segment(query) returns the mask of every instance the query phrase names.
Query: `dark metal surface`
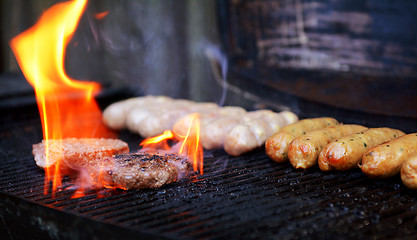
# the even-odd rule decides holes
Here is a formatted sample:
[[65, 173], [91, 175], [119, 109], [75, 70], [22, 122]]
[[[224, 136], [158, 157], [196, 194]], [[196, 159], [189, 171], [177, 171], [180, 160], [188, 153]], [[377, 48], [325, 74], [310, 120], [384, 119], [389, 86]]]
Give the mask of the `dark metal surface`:
[[[191, 239], [211, 239], [215, 238], [230, 239], [297, 239], [301, 238], [334, 239], [388, 239], [406, 239], [417, 235], [417, 193], [405, 188], [398, 177], [387, 180], [370, 180], [358, 170], [340, 173], [323, 173], [317, 168], [305, 171], [297, 171], [288, 164], [278, 164], [268, 159], [262, 148], [240, 157], [229, 157], [222, 151], [206, 152], [204, 175], [191, 175], [177, 182], [158, 189], [122, 191], [101, 189], [88, 191], [84, 197], [72, 199], [72, 179], [64, 179], [64, 189], [52, 197], [50, 193], [43, 195], [44, 172], [36, 166], [31, 153], [31, 146], [42, 139], [40, 122], [36, 116], [36, 109], [23, 111], [1, 118], [0, 137], [0, 229], [1, 239], [32, 239], [37, 236], [41, 239], [70, 239], [115, 238], [134, 239], [146, 238]], [[128, 132], [121, 132], [120, 138], [128, 142], [132, 150], [136, 150], [141, 139], [137, 136]]]

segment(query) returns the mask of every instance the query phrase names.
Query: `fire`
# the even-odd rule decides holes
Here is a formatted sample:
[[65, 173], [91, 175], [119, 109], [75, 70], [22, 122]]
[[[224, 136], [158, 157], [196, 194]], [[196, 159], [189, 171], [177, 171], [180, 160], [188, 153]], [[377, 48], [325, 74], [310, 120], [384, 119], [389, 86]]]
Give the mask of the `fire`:
[[97, 20], [101, 20], [108, 15], [109, 11], [103, 11], [105, 12], [101, 12], [94, 15], [94, 16]]
[[[178, 154], [187, 157], [189, 161], [192, 165], [194, 171], [198, 171], [203, 175], [203, 149], [200, 143], [200, 126], [199, 115], [196, 113], [190, 116], [190, 124], [186, 135], [185, 136], [178, 133], [174, 133], [169, 130], [158, 136], [146, 139], [140, 144], [146, 151], [156, 151], [159, 149], [167, 150]], [[168, 141], [174, 139], [178, 140], [179, 144], [174, 145], [174, 147], [170, 148]]]
[[[86, 6], [87, 0], [75, 0], [67, 2], [60, 2], [45, 11], [36, 24], [11, 40], [10, 45], [13, 52], [25, 77], [34, 88], [42, 123], [44, 140], [74, 137], [108, 137], [110, 133], [101, 122], [101, 112], [93, 97], [101, 90], [99, 84], [93, 82], [79, 81], [72, 79], [64, 72], [64, 59], [66, 47], [71, 39]], [[52, 167], [48, 167], [45, 172], [45, 192], [51, 180], [53, 183], [53, 194], [61, 183], [60, 169], [59, 162]], [[48, 147], [46, 144], [46, 153]]]
[[158, 136], [150, 138], [145, 139], [140, 145], [144, 148], [149, 149], [158, 149], [169, 150], [170, 148], [169, 143], [168, 145], [168, 140], [171, 140], [175, 138], [174, 134], [169, 130], [165, 130], [164, 133]]
[[[48, 155], [50, 146], [47, 141], [51, 139], [76, 138], [115, 137], [113, 133], [108, 130], [102, 123], [102, 114], [93, 96], [100, 91], [100, 86], [96, 83], [71, 79], [66, 73], [64, 67], [65, 50], [75, 31], [87, 4], [87, 0], [73, 0], [75, 1], [61, 2], [56, 4], [44, 12], [36, 24], [11, 40], [10, 45], [13, 52], [25, 77], [34, 88], [41, 119], [45, 146], [46, 161], [44, 194], [47, 192], [52, 181], [52, 196], [62, 184], [60, 169], [61, 162], [51, 163]], [[177, 153], [186, 156], [193, 165], [195, 171], [203, 172], [203, 155], [202, 148], [199, 142], [199, 123], [198, 118], [196, 114], [186, 136], [182, 136], [168, 131], [161, 136], [143, 141], [143, 148], [150, 146], [167, 149], [169, 148], [169, 144], [162, 141], [179, 139], [181, 143]], [[73, 197], [82, 196], [83, 189], [79, 189]], [[108, 12], [104, 12], [95, 17], [102, 18], [106, 16]], [[114, 187], [107, 184], [101, 184], [105, 187]], [[83, 182], [79, 185], [83, 188]], [[55, 146], [58, 150], [62, 148]]]

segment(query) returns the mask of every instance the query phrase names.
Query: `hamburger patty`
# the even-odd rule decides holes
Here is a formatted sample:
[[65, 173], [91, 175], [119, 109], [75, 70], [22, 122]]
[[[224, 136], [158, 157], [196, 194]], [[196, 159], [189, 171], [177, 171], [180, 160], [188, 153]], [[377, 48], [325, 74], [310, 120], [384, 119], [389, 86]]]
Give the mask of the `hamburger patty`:
[[[54, 139], [38, 143], [33, 145], [33, 153], [36, 164], [40, 167], [45, 168], [50, 167], [59, 162], [61, 170], [66, 173], [68, 169], [76, 169], [78, 168], [97, 164], [98, 159], [102, 159], [105, 157], [109, 157], [114, 155], [128, 153], [129, 149], [128, 144], [120, 140], [116, 139], [92, 138], [68, 138], [66, 139]], [[49, 147], [45, 147], [47, 143]], [[47, 161], [47, 154], [49, 158]]]
[[190, 165], [186, 159], [174, 154], [161, 154], [139, 153], [132, 154], [124, 154], [115, 156], [107, 159], [107, 160], [111, 159], [113, 163], [111, 167], [107, 172], [113, 183], [118, 187], [126, 189], [153, 188], [160, 187], [166, 184], [173, 182], [188, 171]]
[[[129, 154], [129, 149], [127, 144], [120, 140], [114, 139], [106, 139], [84, 138], [79, 139], [69, 138], [70, 139], [49, 140], [49, 147], [43, 142], [33, 145], [33, 154], [37, 165], [43, 168], [50, 167], [60, 161], [61, 174], [68, 175], [74, 174], [74, 172], [84, 172], [83, 176], [88, 176], [92, 185], [101, 186], [112, 186], [124, 189], [147, 188], [155, 188], [173, 182], [182, 176], [186, 174], [190, 166], [186, 159], [174, 154], [135, 153]], [[49, 161], [46, 161], [46, 154], [49, 154]]]

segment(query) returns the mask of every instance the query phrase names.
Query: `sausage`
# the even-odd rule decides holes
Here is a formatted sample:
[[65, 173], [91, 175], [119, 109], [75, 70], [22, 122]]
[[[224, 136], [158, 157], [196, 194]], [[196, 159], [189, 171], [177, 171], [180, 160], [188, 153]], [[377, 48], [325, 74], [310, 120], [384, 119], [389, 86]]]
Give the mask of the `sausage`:
[[401, 170], [401, 178], [404, 185], [411, 189], [417, 189], [417, 155], [414, 155], [403, 163]]
[[282, 128], [276, 133], [267, 139], [265, 143], [265, 147], [266, 153], [273, 161], [280, 162], [284, 162], [288, 160], [287, 152], [288, 150], [288, 146], [295, 138], [312, 131], [322, 129], [326, 127], [334, 126], [340, 124], [336, 119], [328, 117], [323, 117], [321, 118], [317, 118], [307, 119], [301, 120], [297, 122], [286, 126]]
[[288, 157], [291, 164], [296, 168], [301, 168], [305, 169], [313, 166], [317, 163], [319, 154], [323, 147], [330, 143], [332, 141], [351, 134], [362, 131], [367, 129], [366, 127], [359, 125], [338, 125], [319, 130], [313, 131], [296, 138], [291, 142], [288, 148]]
[[242, 124], [237, 125], [231, 130], [227, 134], [224, 143], [224, 150], [230, 155], [234, 156], [238, 156], [242, 154], [250, 151], [262, 145], [260, 142], [265, 136], [270, 129], [268, 125], [263, 120], [259, 119], [254, 119], [246, 122]]
[[234, 116], [223, 116], [202, 126], [201, 131], [201, 142], [204, 149], [215, 149], [220, 148], [223, 146], [226, 135], [229, 131], [237, 125], [241, 123], [241, 118]]
[[366, 151], [378, 145], [405, 134], [402, 131], [389, 128], [370, 128], [370, 129], [344, 137], [334, 141], [324, 147], [320, 153], [318, 162], [320, 169], [324, 171], [337, 170], [348, 170], [357, 167]]
[[145, 97], [139, 97], [127, 99], [119, 102], [114, 103], [108, 106], [103, 112], [102, 118], [105, 125], [110, 128], [116, 130], [120, 130], [126, 127], [127, 116], [131, 110], [135, 108], [139, 108], [160, 103], [166, 103], [172, 101], [172, 99], [168, 97], [162, 96], [147, 96]]
[[[214, 108], [210, 107], [209, 109], [207, 106], [205, 111], [199, 111], [199, 118], [201, 130], [202, 134], [203, 134], [205, 126], [206, 126], [220, 118], [227, 117], [232, 117], [230, 116], [237, 117], [246, 114], [246, 110], [240, 107], [232, 106], [227, 106], [223, 107]], [[176, 134], [184, 136], [187, 132], [190, 126], [191, 122], [193, 118], [193, 114], [189, 114], [177, 120], [173, 125], [172, 129]]]
[[243, 118], [243, 123], [236, 126], [226, 134], [226, 137], [224, 143], [224, 149], [229, 155], [238, 156], [263, 145], [268, 138], [281, 127], [292, 123], [298, 120], [298, 118], [294, 113], [287, 111], [276, 113], [269, 110], [258, 110], [247, 114]]
[[387, 178], [393, 176], [397, 174], [401, 171], [401, 167], [404, 161], [417, 154], [417, 133], [412, 133], [396, 138], [385, 143], [375, 147], [366, 152], [362, 158], [362, 164], [359, 166], [364, 173], [368, 176], [372, 178]]
[[[269, 126], [271, 128], [271, 132], [268, 133], [269, 136], [271, 136], [275, 133], [281, 128], [289, 124], [290, 124], [294, 123], [298, 121], [298, 117], [295, 113], [288, 111], [284, 111], [277, 113], [270, 110], [258, 110], [256, 111], [248, 112], [247, 116], [249, 120], [250, 119], [262, 118]], [[266, 139], [262, 141], [264, 143]]]
[[[175, 100], [169, 103], [160, 105], [149, 106], [148, 110], [150, 110], [148, 115], [146, 117], [139, 121], [135, 128], [129, 130], [138, 132], [141, 136], [146, 137], [150, 137], [162, 134], [166, 130], [170, 130], [173, 126], [176, 121], [182, 117], [188, 114], [203, 111], [201, 112], [209, 111], [209, 109], [218, 109], [218, 105], [211, 103], [196, 103], [191, 101], [185, 100]], [[147, 113], [146, 109], [144, 112]]]

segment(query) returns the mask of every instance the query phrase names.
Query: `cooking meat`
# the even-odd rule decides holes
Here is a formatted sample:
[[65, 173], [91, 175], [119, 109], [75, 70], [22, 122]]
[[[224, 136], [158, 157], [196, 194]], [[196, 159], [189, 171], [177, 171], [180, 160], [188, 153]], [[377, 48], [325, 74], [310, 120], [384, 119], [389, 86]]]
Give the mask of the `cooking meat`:
[[247, 120], [244, 124], [240, 124], [234, 127], [231, 131], [227, 133], [225, 140], [224, 149], [228, 154], [234, 156], [238, 156], [242, 154], [250, 151], [262, 145], [261, 138], [265, 138], [266, 135], [270, 130], [267, 124], [261, 119], [253, 119], [251, 120]]
[[268, 110], [260, 110], [258, 111], [251, 112], [242, 118], [243, 122], [240, 124], [232, 128], [226, 135], [224, 142], [224, 149], [229, 155], [236, 156], [243, 154], [263, 145], [268, 137], [275, 133], [279, 128], [295, 122], [299, 119], [293, 112], [285, 111], [278, 113]]
[[362, 158], [361, 170], [367, 175], [372, 178], [387, 178], [395, 175], [399, 173], [401, 169], [403, 162], [413, 156], [417, 154], [417, 133], [412, 133], [396, 138], [385, 143], [375, 147], [366, 152]]
[[[46, 141], [33, 145], [33, 154], [37, 165], [43, 168], [46, 168], [52, 166], [58, 162], [60, 162], [60, 168], [65, 171], [69, 170], [69, 168], [76, 169], [83, 166], [93, 164], [98, 159], [118, 154], [129, 153], [129, 148], [126, 142], [116, 139], [92, 138], [68, 138], [66, 139], [54, 139]], [[49, 157], [47, 161], [46, 157], [46, 153]], [[46, 147], [46, 143], [48, 143], [48, 147]]]
[[131, 109], [131, 111], [127, 113], [126, 126], [131, 131], [139, 134], [144, 137], [150, 137], [162, 134], [166, 130], [172, 129], [175, 122], [182, 117], [188, 114], [198, 112], [208, 112], [216, 110], [220, 107], [213, 103], [197, 103], [185, 100], [173, 100], [168, 102], [163, 102], [152, 104], [138, 108]]
[[405, 134], [402, 131], [389, 128], [370, 128], [370, 129], [341, 138], [332, 142], [324, 147], [322, 151], [320, 152], [318, 161], [320, 169], [324, 171], [337, 170], [348, 170], [357, 167], [366, 151], [378, 145]]
[[106, 161], [111, 161], [110, 168], [105, 171], [108, 176], [115, 185], [120, 188], [127, 189], [156, 188], [175, 181], [180, 177], [186, 174], [190, 166], [189, 162], [183, 158], [173, 154], [164, 154], [134, 153], [136, 154], [127, 154], [119, 155], [106, 159]]
[[205, 149], [216, 149], [224, 146], [225, 151], [230, 155], [237, 156], [253, 149], [257, 147], [262, 146], [268, 136], [277, 131], [281, 127], [298, 120], [297, 116], [290, 112], [286, 112], [276, 113], [270, 110], [259, 110], [242, 113], [236, 113], [219, 117], [201, 126], [201, 140], [202, 144]]
[[172, 129], [179, 136], [185, 136], [190, 126], [191, 121], [194, 117], [193, 113], [198, 113], [200, 122], [200, 133], [202, 146], [206, 149], [215, 149], [224, 146], [226, 151], [230, 154], [236, 156], [251, 150], [264, 144], [265, 140], [282, 127], [298, 120], [298, 118], [294, 113], [286, 111], [278, 113], [268, 110], [262, 110], [247, 112], [244, 108], [229, 106], [221, 107], [213, 103], [197, 103], [186, 100], [176, 100], [164, 97], [141, 97], [131, 99], [113, 104], [106, 108], [103, 114], [103, 120], [110, 128], [119, 129], [126, 127], [133, 132], [138, 133], [144, 137], [150, 137], [162, 134], [166, 130]]
[[144, 137], [151, 137], [161, 134], [166, 130], [171, 129], [176, 120], [187, 114], [195, 112], [205, 112], [219, 109], [218, 105], [211, 103], [197, 103], [186, 100], [176, 100], [168, 97], [160, 96], [148, 96], [144, 97], [137, 97], [114, 103], [108, 106], [103, 112], [103, 122], [110, 128], [117, 130], [126, 128], [133, 132], [137, 133]]
[[232, 128], [241, 123], [241, 117], [237, 116], [222, 116], [206, 124], [201, 127], [201, 143], [204, 149], [217, 149], [223, 147], [226, 135]]
[[342, 124], [310, 132], [296, 138], [291, 142], [288, 148], [288, 157], [291, 164], [296, 168], [302, 168], [304, 169], [309, 168], [317, 164], [319, 154], [323, 147], [332, 141], [341, 137], [365, 130], [367, 128], [363, 126], [357, 125], [342, 125]]
[[[209, 135], [210, 133], [206, 130], [206, 126], [210, 125], [211, 123], [220, 119], [232, 117], [237, 117], [239, 118], [245, 114], [246, 114], [246, 110], [240, 107], [232, 106], [227, 106], [216, 109], [210, 109], [209, 111], [199, 112], [199, 116], [201, 131], [202, 135]], [[193, 120], [193, 115], [189, 114], [177, 120], [172, 129], [176, 133], [180, 135], [186, 135], [191, 123], [192, 118]], [[220, 120], [221, 123], [226, 120]], [[224, 128], [221, 125], [220, 128]], [[212, 149], [210, 147], [206, 149]], [[204, 142], [204, 140], [201, 141]]]
[[414, 155], [414, 156], [405, 161], [402, 166], [401, 171], [401, 178], [404, 185], [411, 189], [417, 189], [417, 155]]
[[80, 172], [86, 173], [92, 185], [101, 186], [109, 186], [118, 187], [123, 189], [142, 188], [155, 188], [172, 182], [186, 174], [190, 166], [186, 159], [174, 154], [166, 154], [142, 153], [128, 154], [129, 150], [128, 145], [121, 140], [113, 139], [98, 139], [84, 138], [80, 139], [70, 138], [68, 139], [50, 140], [47, 149], [50, 161], [46, 162], [45, 151], [45, 141], [34, 145], [33, 152], [37, 165], [44, 168], [52, 166], [57, 163], [60, 159], [63, 160], [60, 166], [64, 173], [69, 173], [73, 170]]
[[334, 126], [339, 124], [337, 120], [333, 118], [327, 117], [318, 118], [306, 119], [288, 125], [282, 128], [276, 133], [270, 137], [266, 140], [265, 145], [266, 154], [273, 160], [277, 162], [284, 162], [288, 160], [288, 156], [287, 154], [288, 150], [288, 146], [295, 138], [312, 131], [322, 129], [327, 127]]
[[112, 129], [116, 130], [120, 130], [126, 127], [127, 115], [134, 109], [138, 109], [150, 106], [158, 105], [172, 101], [172, 99], [168, 97], [162, 96], [148, 96], [142, 97], [132, 98], [114, 103], [108, 106], [103, 112], [103, 121], [105, 125]]

